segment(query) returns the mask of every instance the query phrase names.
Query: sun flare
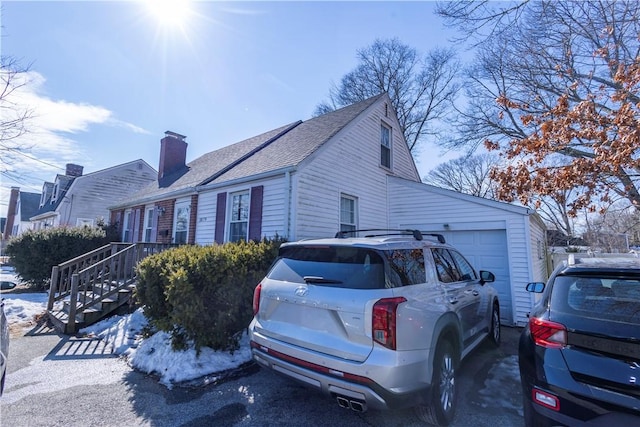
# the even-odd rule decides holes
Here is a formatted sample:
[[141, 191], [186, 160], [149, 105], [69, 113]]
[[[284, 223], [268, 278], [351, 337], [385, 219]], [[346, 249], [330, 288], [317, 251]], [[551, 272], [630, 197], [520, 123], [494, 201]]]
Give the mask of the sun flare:
[[160, 25], [170, 27], [182, 27], [186, 22], [191, 13], [190, 0], [145, 0], [148, 9], [158, 22]]

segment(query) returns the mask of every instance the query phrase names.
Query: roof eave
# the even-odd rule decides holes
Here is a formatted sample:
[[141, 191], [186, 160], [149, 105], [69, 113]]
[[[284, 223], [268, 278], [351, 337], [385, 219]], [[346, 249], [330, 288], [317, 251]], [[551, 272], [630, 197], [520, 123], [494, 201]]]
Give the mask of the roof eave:
[[114, 210], [126, 208], [148, 204], [153, 202], [164, 201], [170, 199], [176, 198], [181, 196], [185, 196], [197, 194], [197, 192], [194, 187], [188, 187], [183, 189], [177, 190], [170, 192], [157, 195], [153, 195], [137, 199], [131, 202], [122, 203], [117, 205], [110, 206], [106, 209], [110, 210]]
[[33, 216], [29, 218], [29, 221], [36, 221], [49, 218], [50, 217], [55, 217], [59, 216], [59, 213], [55, 211], [47, 211], [49, 212], [45, 212], [38, 215]]
[[199, 185], [195, 187], [197, 193], [198, 193], [228, 186], [241, 184], [243, 183], [261, 180], [281, 175], [284, 175], [288, 172], [293, 172], [297, 170], [296, 166], [289, 166], [253, 175], [243, 177], [218, 183], [210, 183], [202, 185]]

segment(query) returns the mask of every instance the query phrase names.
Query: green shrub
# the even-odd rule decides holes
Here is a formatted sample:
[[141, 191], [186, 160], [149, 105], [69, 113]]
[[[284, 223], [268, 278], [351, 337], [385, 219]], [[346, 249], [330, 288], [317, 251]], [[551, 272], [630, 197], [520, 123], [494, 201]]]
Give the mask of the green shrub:
[[107, 228], [79, 227], [57, 227], [37, 231], [29, 230], [10, 240], [7, 245], [6, 252], [21, 279], [36, 289], [45, 289], [51, 277], [52, 267], [107, 244], [115, 237], [107, 232]]
[[146, 316], [155, 328], [171, 333], [173, 348], [184, 349], [192, 342], [198, 352], [203, 346], [219, 350], [233, 351], [238, 348], [238, 332], [246, 328], [252, 317], [252, 298], [255, 287], [264, 276], [277, 254], [278, 249], [283, 240], [277, 239], [258, 242], [243, 242], [209, 246], [182, 246], [145, 258], [137, 267], [138, 280], [136, 297], [144, 307]]

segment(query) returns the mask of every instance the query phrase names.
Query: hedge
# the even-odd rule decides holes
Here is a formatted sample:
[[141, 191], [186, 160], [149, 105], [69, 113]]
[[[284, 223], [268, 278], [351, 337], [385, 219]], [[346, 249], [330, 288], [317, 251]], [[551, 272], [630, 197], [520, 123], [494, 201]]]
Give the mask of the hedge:
[[203, 347], [234, 352], [238, 348], [239, 332], [246, 328], [252, 317], [252, 298], [255, 287], [264, 276], [277, 255], [282, 239], [269, 240], [232, 243], [209, 246], [182, 246], [150, 256], [141, 261], [137, 268], [138, 283], [136, 289], [136, 298], [144, 308], [145, 315], [154, 328], [171, 333], [173, 349], [185, 349], [192, 343], [198, 352]]
[[113, 227], [84, 227], [58, 227], [45, 229], [37, 231], [29, 230], [10, 240], [7, 245], [6, 252], [21, 279], [37, 289], [45, 289], [51, 277], [52, 267], [107, 244], [117, 239]]

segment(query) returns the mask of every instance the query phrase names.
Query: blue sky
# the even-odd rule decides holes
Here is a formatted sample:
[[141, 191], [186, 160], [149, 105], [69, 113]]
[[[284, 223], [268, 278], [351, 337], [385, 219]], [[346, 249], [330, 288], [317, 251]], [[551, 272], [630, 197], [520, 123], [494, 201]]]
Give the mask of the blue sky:
[[[189, 14], [180, 25], [168, 23], [156, 16], [146, 2], [106, 2], [84, 1], [62, 2], [2, 1], [2, 56], [11, 56], [30, 66], [29, 73], [21, 76], [28, 83], [14, 94], [12, 101], [31, 109], [30, 132], [22, 137], [21, 143], [30, 149], [1, 176], [0, 215], [6, 215], [9, 187], [18, 185], [24, 191], [40, 192], [44, 180], [52, 181], [57, 173], [64, 173], [65, 163], [83, 164], [85, 174], [141, 158], [157, 170], [160, 141], [167, 129], [187, 136], [189, 162], [205, 153], [292, 122], [311, 118], [316, 105], [327, 98], [330, 86], [357, 65], [356, 51], [371, 44], [375, 39], [395, 37], [424, 53], [437, 46], [447, 46], [453, 33], [443, 27], [441, 19], [433, 14], [434, 2], [192, 2]], [[451, 153], [441, 157], [441, 150], [432, 145], [426, 145], [417, 162], [421, 177], [437, 164], [456, 156]]]

